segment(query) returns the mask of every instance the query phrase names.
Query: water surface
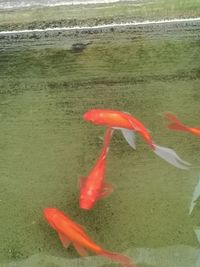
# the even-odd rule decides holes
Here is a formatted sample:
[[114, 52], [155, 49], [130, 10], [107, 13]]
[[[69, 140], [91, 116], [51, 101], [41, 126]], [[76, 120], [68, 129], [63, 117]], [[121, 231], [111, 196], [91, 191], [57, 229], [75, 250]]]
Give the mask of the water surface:
[[[17, 0], [8, 1], [6, 0], [0, 0], [0, 9], [4, 9], [23, 8], [39, 6], [49, 6], [76, 5], [96, 4], [100, 4], [103, 3], [103, 4], [107, 3], [124, 2], [128, 2], [128, 0], [23, 0], [25, 1]], [[131, 1], [135, 1], [137, 0], [133, 0]]]
[[[200, 207], [198, 202], [190, 216], [189, 209], [194, 189], [199, 179], [199, 160], [200, 143], [198, 138], [184, 133], [179, 133], [168, 131], [162, 114], [166, 111], [171, 111], [187, 124], [194, 126], [199, 125], [200, 99], [199, 81], [200, 43], [199, 34], [200, 24], [196, 22], [179, 24], [143, 26], [103, 30], [45, 33], [1, 36], [0, 45], [0, 116], [1, 120], [0, 143], [0, 205], [1, 209], [0, 248], [0, 266], [117, 266], [99, 258], [92, 258], [87, 261], [80, 260], [72, 247], [68, 250], [63, 249], [56, 235], [43, 219], [41, 210], [45, 207], [56, 207], [64, 211], [79, 223], [84, 225], [88, 233], [97, 242], [109, 250], [123, 252], [138, 262], [138, 266], [173, 267], [199, 266], [199, 243], [194, 230], [200, 225]], [[77, 182], [79, 176], [86, 176], [93, 165], [101, 149], [101, 138], [105, 129], [83, 121], [82, 114], [90, 108], [102, 108], [117, 109], [129, 112], [142, 121], [151, 132], [153, 139], [157, 144], [175, 149], [180, 156], [192, 164], [191, 171], [179, 170], [155, 156], [139, 135], [137, 141], [137, 150], [133, 151], [123, 139], [119, 131], [114, 134], [109, 155], [106, 176], [107, 181], [113, 183], [115, 190], [110, 197], [99, 202], [91, 212], [85, 212], [79, 209]]]

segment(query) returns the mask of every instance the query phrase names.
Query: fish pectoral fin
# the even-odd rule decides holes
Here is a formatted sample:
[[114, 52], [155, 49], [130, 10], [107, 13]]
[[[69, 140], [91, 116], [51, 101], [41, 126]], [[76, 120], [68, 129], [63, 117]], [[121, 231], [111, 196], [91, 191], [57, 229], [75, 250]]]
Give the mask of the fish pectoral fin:
[[81, 176], [78, 180], [78, 189], [80, 190], [83, 186], [85, 182], [86, 178], [86, 177]]
[[59, 238], [61, 241], [62, 245], [66, 248], [68, 248], [68, 246], [69, 246], [71, 242], [66, 236], [59, 232], [58, 233]]
[[84, 226], [83, 226], [79, 224], [74, 222], [73, 226], [71, 226], [75, 228], [74, 229], [81, 231], [81, 234], [84, 234], [85, 233], [85, 229]]
[[136, 149], [136, 144], [135, 142], [136, 138], [134, 132], [131, 130], [123, 128], [120, 129], [125, 139], [128, 143], [133, 149]]
[[100, 199], [106, 197], [108, 197], [113, 191], [114, 190], [112, 184], [108, 183], [105, 183], [103, 188], [101, 192], [99, 197]]
[[83, 257], [88, 256], [88, 253], [86, 249], [76, 243], [73, 243], [73, 245], [75, 248], [78, 254]]

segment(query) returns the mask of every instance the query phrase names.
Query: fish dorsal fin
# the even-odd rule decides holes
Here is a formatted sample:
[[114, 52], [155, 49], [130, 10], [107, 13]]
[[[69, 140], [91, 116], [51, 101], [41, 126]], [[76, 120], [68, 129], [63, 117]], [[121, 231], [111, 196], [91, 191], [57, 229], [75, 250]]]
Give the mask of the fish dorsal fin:
[[72, 229], [77, 232], [77, 234], [81, 235], [83, 237], [88, 240], [89, 240], [89, 239], [83, 226], [74, 222], [73, 221], [73, 225], [70, 227], [74, 228]]
[[84, 226], [81, 225], [77, 223], [73, 222], [73, 223], [72, 227], [82, 235], [86, 237], [88, 236], [86, 235], [85, 232]]
[[107, 154], [109, 150], [109, 148], [107, 148], [105, 152], [105, 153], [102, 154], [101, 160], [104, 161], [105, 161]]
[[76, 243], [73, 243], [73, 245], [75, 248], [78, 254], [83, 257], [88, 256], [88, 253], [86, 249]]
[[59, 232], [58, 233], [59, 238], [61, 241], [62, 245], [66, 248], [68, 248], [69, 244], [70, 246], [71, 241], [63, 234]]
[[79, 224], [75, 223], [76, 227], [80, 229], [80, 230], [85, 232], [85, 230], [83, 226]]
[[134, 123], [133, 122], [130, 118], [125, 115], [128, 115], [134, 119], [135, 120], [139, 122], [139, 120], [133, 117], [130, 113], [126, 112], [123, 112], [122, 114], [125, 119], [127, 119], [133, 128], [134, 131], [140, 131], [140, 127], [136, 127], [138, 126]]
[[82, 177], [82, 175], [78, 180], [78, 188], [80, 191], [83, 186], [86, 180], [86, 177]]
[[112, 184], [108, 183], [104, 183], [104, 185], [101, 192], [99, 196], [99, 199], [109, 196], [113, 191], [113, 187]]
[[140, 131], [141, 130], [139, 126], [138, 128], [137, 125], [133, 123], [129, 118], [128, 120], [129, 122], [132, 126], [134, 131]]

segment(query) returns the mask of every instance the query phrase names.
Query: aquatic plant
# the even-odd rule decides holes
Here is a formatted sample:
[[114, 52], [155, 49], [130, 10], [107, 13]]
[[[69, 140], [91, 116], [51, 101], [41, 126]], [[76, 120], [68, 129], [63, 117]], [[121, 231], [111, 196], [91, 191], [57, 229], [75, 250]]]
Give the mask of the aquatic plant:
[[200, 196], [200, 178], [199, 176], [199, 181], [194, 190], [192, 199], [189, 210], [189, 214], [191, 214], [193, 210], [196, 205], [197, 201]]

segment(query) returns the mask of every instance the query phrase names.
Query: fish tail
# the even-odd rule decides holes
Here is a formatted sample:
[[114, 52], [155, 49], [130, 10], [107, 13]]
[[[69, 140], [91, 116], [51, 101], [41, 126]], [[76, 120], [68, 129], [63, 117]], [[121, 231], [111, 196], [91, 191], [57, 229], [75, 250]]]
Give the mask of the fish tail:
[[111, 141], [112, 135], [114, 130], [112, 128], [108, 127], [106, 130], [104, 138], [103, 148], [101, 154], [105, 156], [106, 156], [107, 153], [109, 149], [110, 139]]
[[154, 148], [153, 150], [155, 154], [159, 156], [159, 157], [163, 159], [174, 166], [181, 169], [188, 169], [190, 165], [189, 163], [183, 160], [178, 156], [174, 150], [166, 147], [159, 146], [155, 144], [154, 143]]
[[124, 255], [116, 253], [112, 253], [107, 251], [103, 251], [102, 253], [101, 251], [101, 255], [112, 260], [113, 261], [117, 262], [123, 266], [124, 267], [136, 267], [136, 265], [132, 262], [130, 258]]
[[107, 128], [104, 139], [104, 147], [108, 147], [110, 143], [110, 141], [112, 137], [112, 135], [114, 130], [113, 129], [109, 127], [110, 128]]
[[170, 113], [166, 113], [165, 115], [167, 119], [171, 122], [168, 126], [168, 128], [176, 131], [186, 131], [188, 130], [187, 126], [183, 125], [177, 118], [176, 116]]

